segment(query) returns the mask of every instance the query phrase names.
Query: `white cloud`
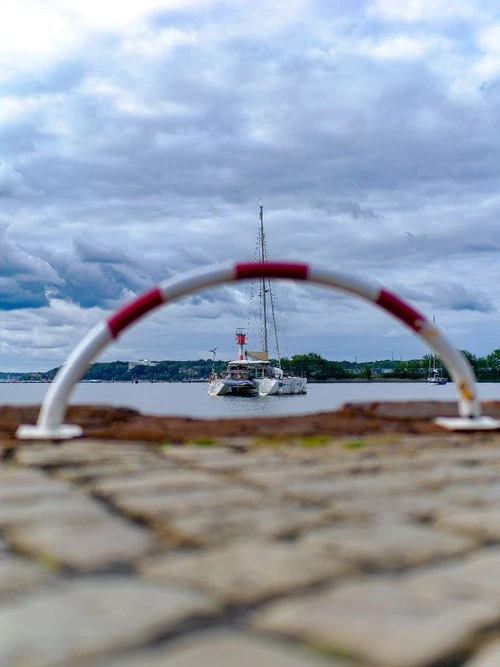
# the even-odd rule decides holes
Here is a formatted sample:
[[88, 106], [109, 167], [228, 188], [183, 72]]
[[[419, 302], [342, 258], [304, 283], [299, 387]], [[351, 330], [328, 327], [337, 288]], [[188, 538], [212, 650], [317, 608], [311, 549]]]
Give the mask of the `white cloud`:
[[154, 31], [150, 30], [137, 34], [132, 38], [126, 38], [121, 49], [124, 54], [131, 55], [135, 54], [151, 58], [155, 58], [168, 53], [179, 47], [186, 46], [196, 46], [199, 38], [196, 32], [192, 31], [185, 31], [178, 29], [169, 28], [158, 31]]
[[476, 58], [471, 69], [475, 76], [476, 80], [482, 83], [493, 80], [500, 76], [500, 25], [499, 23], [487, 26], [480, 30], [478, 36], [478, 46], [480, 50], [480, 56]]
[[387, 20], [408, 22], [423, 21], [427, 22], [442, 19], [461, 17], [473, 17], [478, 10], [473, 6], [478, 3], [463, 2], [463, 0], [374, 0], [369, 7], [369, 12]]
[[93, 29], [114, 31], [118, 29], [138, 23], [159, 11], [200, 10], [207, 9], [214, 5], [218, 4], [218, 0], [108, 0], [104, 2], [100, 0], [59, 0], [60, 9], [71, 9], [81, 22]]
[[439, 41], [434, 38], [426, 37], [412, 37], [405, 35], [395, 35], [375, 42], [367, 40], [363, 40], [359, 45], [359, 53], [382, 60], [409, 60], [423, 58], [440, 46]]
[[82, 42], [81, 30], [66, 13], [61, 13], [56, 5], [35, 0], [21, 0], [20, 2], [6, 3], [2, 6], [2, 19], [0, 23], [0, 55], [2, 59], [2, 67], [0, 73], [0, 80], [9, 80], [19, 74], [32, 74], [53, 65], [77, 51]]

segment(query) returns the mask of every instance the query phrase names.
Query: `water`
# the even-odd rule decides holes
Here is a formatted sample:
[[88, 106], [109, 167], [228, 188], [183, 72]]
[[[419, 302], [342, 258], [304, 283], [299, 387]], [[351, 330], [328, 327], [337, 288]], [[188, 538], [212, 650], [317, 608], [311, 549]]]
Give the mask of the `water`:
[[[69, 402], [75, 404], [104, 404], [134, 408], [145, 414], [160, 415], [178, 415], [198, 418], [251, 417], [313, 413], [335, 409], [345, 402], [368, 401], [442, 400], [447, 401], [456, 400], [457, 394], [453, 382], [441, 387], [423, 383], [349, 383], [309, 384], [307, 395], [260, 397], [208, 397], [206, 383], [79, 383], [71, 395]], [[40, 404], [48, 390], [49, 384], [23, 383], [0, 383], [0, 404], [13, 405], [27, 405]], [[479, 399], [500, 399], [500, 383], [482, 383], [478, 385]]]

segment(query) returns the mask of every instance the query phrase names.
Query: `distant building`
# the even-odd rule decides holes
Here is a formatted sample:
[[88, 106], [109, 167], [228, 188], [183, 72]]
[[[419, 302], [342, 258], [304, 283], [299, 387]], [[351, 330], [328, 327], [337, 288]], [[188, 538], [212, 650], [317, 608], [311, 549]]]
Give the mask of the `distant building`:
[[128, 362], [128, 370], [130, 370], [137, 366], [148, 366], [153, 367], [159, 364], [156, 362], [145, 359], [141, 360]]

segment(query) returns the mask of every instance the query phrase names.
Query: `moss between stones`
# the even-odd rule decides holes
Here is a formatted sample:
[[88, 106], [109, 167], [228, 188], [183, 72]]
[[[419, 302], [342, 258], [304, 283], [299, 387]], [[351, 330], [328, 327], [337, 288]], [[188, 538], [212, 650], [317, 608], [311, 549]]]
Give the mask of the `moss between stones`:
[[320, 446], [332, 443], [331, 442], [331, 437], [324, 435], [312, 435], [308, 436], [304, 436], [299, 439], [299, 444], [305, 447]]
[[355, 440], [350, 440], [344, 443], [344, 448], [349, 449], [358, 449], [364, 447], [366, 444], [366, 442], [360, 439], [353, 439]]

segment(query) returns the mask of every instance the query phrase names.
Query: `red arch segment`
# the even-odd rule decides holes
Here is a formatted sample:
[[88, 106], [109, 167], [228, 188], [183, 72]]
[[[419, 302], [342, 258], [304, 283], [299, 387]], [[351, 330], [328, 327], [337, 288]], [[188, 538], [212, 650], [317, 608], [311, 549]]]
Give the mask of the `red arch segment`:
[[420, 313], [391, 293], [383, 289], [382, 289], [376, 301], [377, 304], [389, 311], [406, 323], [410, 328], [417, 332], [420, 332], [424, 323], [426, 322], [426, 318]]
[[263, 262], [259, 263], [253, 262], [247, 263], [239, 263], [235, 265], [236, 275], [236, 280], [258, 278], [262, 277], [277, 278], [285, 278], [297, 280], [308, 280], [309, 267], [305, 264], [274, 262]]
[[113, 339], [117, 338], [120, 332], [130, 324], [146, 313], [162, 304], [164, 300], [161, 290], [157, 287], [155, 287], [144, 293], [135, 300], [122, 308], [107, 320], [107, 324], [110, 332]]

